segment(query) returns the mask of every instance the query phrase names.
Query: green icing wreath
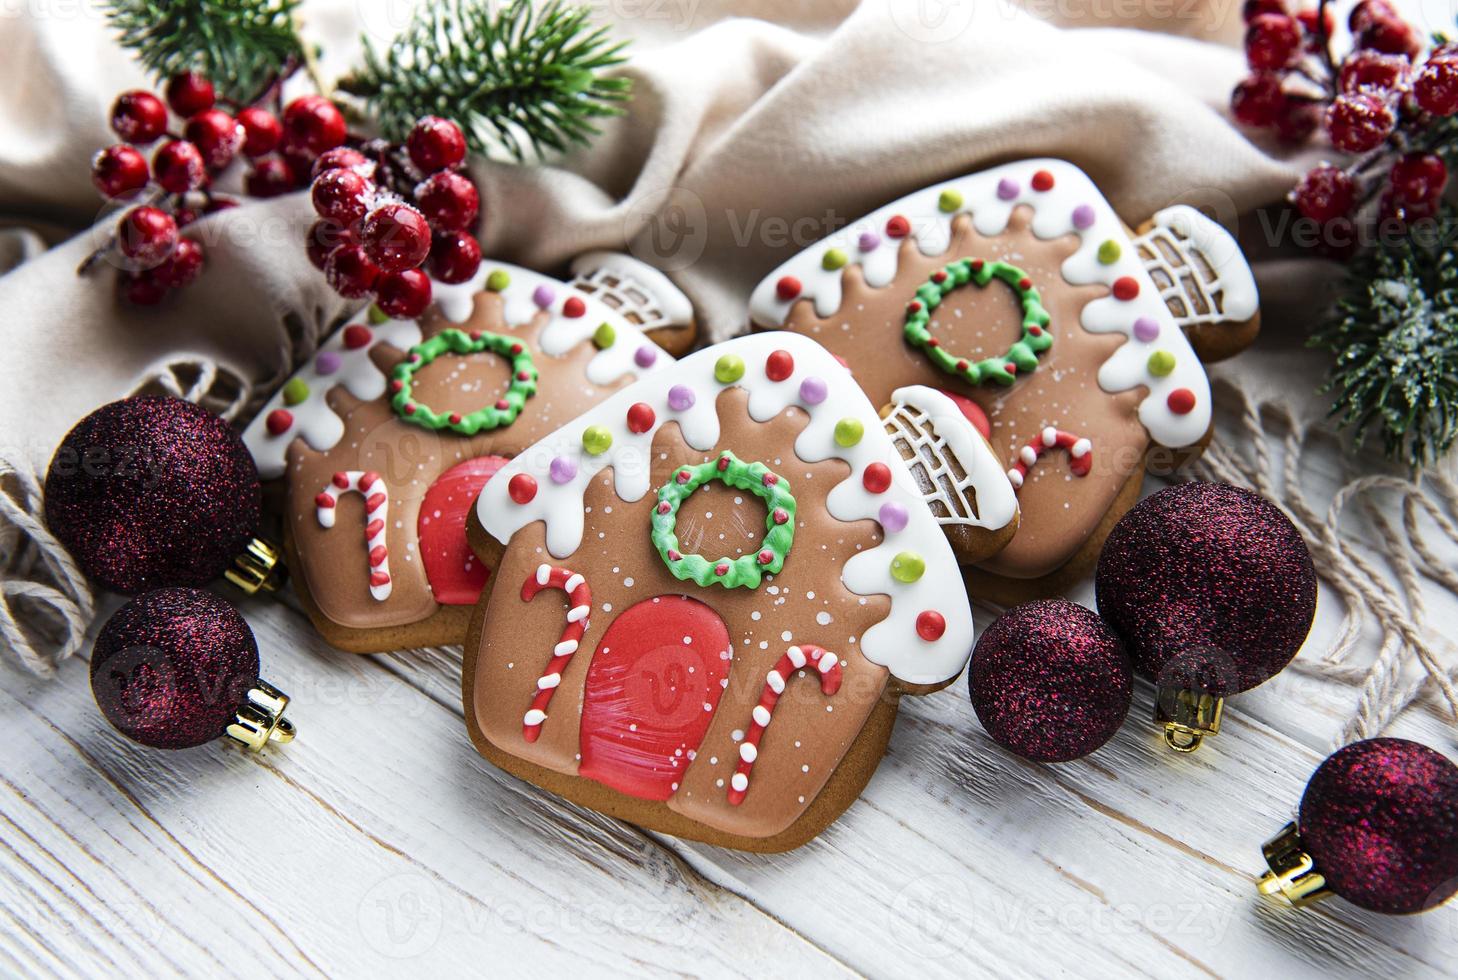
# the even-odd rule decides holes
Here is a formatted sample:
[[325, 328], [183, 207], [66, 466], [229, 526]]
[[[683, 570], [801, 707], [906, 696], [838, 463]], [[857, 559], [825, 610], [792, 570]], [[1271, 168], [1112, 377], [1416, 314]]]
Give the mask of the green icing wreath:
[[[406, 359], [395, 368], [392, 374], [392, 408], [402, 420], [433, 430], [448, 429], [462, 435], [470, 436], [512, 424], [524, 406], [525, 400], [536, 393], [538, 375], [529, 349], [518, 339], [483, 331], [472, 333], [450, 328], [411, 348]], [[413, 380], [417, 371], [443, 354], [467, 355], [482, 352], [490, 352], [509, 359], [511, 366], [511, 382], [505, 394], [495, 403], [467, 414], [437, 412], [413, 397]]]
[[[1052, 346], [1052, 335], [1047, 329], [1050, 317], [1030, 279], [1023, 270], [1006, 262], [960, 259], [939, 270], [917, 289], [915, 300], [908, 304], [903, 334], [909, 343], [923, 350], [940, 369], [974, 384], [990, 381], [1003, 385], [1011, 385], [1019, 372], [1027, 373], [1037, 369], [1039, 354]], [[984, 288], [993, 278], [1006, 282], [1017, 294], [1023, 311], [1022, 336], [1001, 356], [972, 362], [949, 353], [932, 337], [928, 328], [932, 313], [950, 291], [970, 283]]]
[[[653, 543], [671, 574], [681, 580], [691, 580], [704, 588], [714, 583], [727, 587], [758, 588], [763, 574], [780, 572], [793, 542], [796, 504], [788, 482], [759, 462], [747, 463], [725, 450], [715, 459], [696, 465], [676, 467], [672, 478], [657, 491], [657, 501], [651, 517]], [[732, 559], [725, 557], [712, 562], [699, 554], [682, 554], [676, 534], [676, 521], [680, 505], [705, 483], [716, 479], [728, 486], [750, 492], [764, 500], [767, 507], [766, 536], [754, 552]]]

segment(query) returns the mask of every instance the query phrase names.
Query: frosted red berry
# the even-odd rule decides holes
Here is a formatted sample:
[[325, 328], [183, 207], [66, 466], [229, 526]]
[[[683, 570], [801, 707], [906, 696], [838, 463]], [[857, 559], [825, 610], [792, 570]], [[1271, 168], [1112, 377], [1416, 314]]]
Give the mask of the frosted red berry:
[[321, 174], [312, 184], [311, 199], [315, 210], [321, 217], [345, 226], [351, 225], [365, 216], [369, 209], [374, 188], [373, 183], [354, 171], [336, 167]]
[[434, 277], [444, 283], [457, 284], [469, 281], [478, 271], [481, 261], [480, 245], [473, 236], [464, 232], [452, 231], [439, 233], [434, 238], [430, 255], [430, 269]]
[[204, 262], [203, 250], [200, 244], [189, 238], [179, 238], [171, 254], [153, 273], [157, 281], [170, 288], [181, 288], [191, 283], [200, 275]]
[[178, 239], [178, 228], [172, 216], [156, 207], [142, 206], [128, 211], [120, 221], [117, 229], [118, 245], [123, 254], [144, 266], [156, 266], [174, 249]]
[[184, 130], [184, 136], [199, 149], [207, 166], [211, 169], [218, 170], [227, 166], [241, 149], [244, 137], [243, 131], [235, 119], [219, 109], [213, 108], [198, 113], [189, 119]]
[[119, 287], [121, 294], [129, 303], [139, 306], [151, 306], [159, 304], [169, 293], [168, 287], [149, 271], [134, 273], [126, 273], [119, 279]]
[[1448, 176], [1446, 165], [1438, 155], [1431, 153], [1409, 153], [1401, 158], [1393, 165], [1389, 178], [1392, 191], [1399, 202], [1405, 205], [1435, 204], [1442, 194], [1447, 182]]
[[213, 84], [201, 74], [189, 71], [176, 74], [168, 80], [165, 90], [166, 100], [171, 109], [180, 116], [187, 118], [212, 107], [215, 101], [215, 90]]
[[1301, 46], [1301, 31], [1295, 19], [1283, 14], [1266, 13], [1258, 15], [1251, 20], [1247, 28], [1244, 41], [1248, 64], [1255, 71], [1277, 70], [1288, 66], [1299, 53]]
[[325, 171], [336, 168], [353, 169], [361, 167], [369, 162], [367, 158], [357, 150], [346, 146], [340, 146], [326, 151], [320, 155], [314, 163], [311, 172], [312, 176], [316, 178]]
[[1232, 112], [1236, 120], [1243, 125], [1259, 128], [1269, 127], [1276, 123], [1287, 100], [1283, 92], [1280, 77], [1272, 73], [1256, 73], [1239, 82], [1233, 91], [1231, 103]]
[[283, 134], [282, 124], [273, 113], [258, 107], [249, 107], [241, 110], [237, 116], [237, 122], [242, 128], [244, 136], [242, 150], [248, 157], [259, 157], [274, 151], [280, 144]]
[[1292, 196], [1294, 203], [1303, 216], [1324, 224], [1346, 215], [1352, 210], [1356, 200], [1357, 189], [1354, 179], [1340, 168], [1323, 164], [1308, 171], [1297, 186]]
[[1422, 110], [1440, 116], [1449, 116], [1458, 111], [1458, 57], [1431, 57], [1414, 80], [1412, 90], [1414, 99]]
[[1276, 14], [1283, 15], [1288, 12], [1282, 0], [1245, 0], [1242, 6], [1242, 19], [1248, 25], [1255, 17], [1265, 14]]
[[414, 267], [382, 275], [377, 284], [376, 303], [383, 312], [394, 319], [410, 319], [420, 316], [431, 301], [431, 287], [429, 279], [424, 272]]
[[332, 289], [346, 298], [354, 299], [364, 297], [372, 292], [380, 276], [380, 270], [359, 245], [344, 245], [337, 248], [329, 255], [324, 268], [326, 279]]
[[145, 145], [157, 139], [166, 131], [168, 116], [166, 107], [156, 95], [142, 89], [122, 93], [113, 104], [110, 117], [111, 128], [124, 141], [139, 145]]
[[162, 145], [155, 153], [152, 162], [152, 169], [158, 184], [171, 193], [179, 194], [200, 188], [207, 180], [206, 166], [202, 154], [193, 143], [183, 140], [172, 140]]
[[1415, 56], [1421, 48], [1421, 42], [1417, 34], [1409, 24], [1395, 16], [1374, 17], [1357, 35], [1356, 42], [1358, 47], [1409, 57]]
[[415, 193], [417, 204], [431, 226], [438, 230], [465, 230], [470, 228], [478, 217], [480, 203], [477, 188], [468, 178], [454, 171], [443, 171], [436, 173], [417, 186]]
[[350, 229], [321, 218], [313, 224], [307, 234], [305, 242], [307, 257], [316, 268], [323, 270], [330, 253], [344, 245], [358, 245], [358, 239]]
[[1327, 110], [1325, 122], [1329, 138], [1337, 148], [1354, 153], [1366, 152], [1381, 144], [1393, 130], [1396, 121], [1392, 111], [1385, 101], [1370, 94], [1352, 93], [1338, 96]]
[[340, 110], [324, 97], [317, 95], [304, 95], [290, 102], [285, 109], [282, 121], [286, 140], [295, 146], [307, 150], [310, 154], [317, 155], [343, 144], [347, 136], [346, 122]]
[[1396, 17], [1396, 12], [1387, 0], [1361, 0], [1352, 9], [1348, 16], [1348, 27], [1355, 34], [1365, 29], [1378, 19]]
[[407, 138], [407, 150], [412, 161], [425, 174], [456, 166], [464, 160], [467, 148], [464, 134], [454, 122], [437, 116], [427, 116], [417, 122]]
[[263, 158], [254, 162], [251, 170], [244, 180], [246, 192], [251, 196], [259, 198], [272, 198], [291, 192], [295, 187], [295, 176], [292, 166], [284, 159], [276, 156]]
[[360, 231], [361, 242], [372, 261], [386, 274], [419, 266], [428, 255], [431, 243], [430, 229], [424, 217], [418, 210], [402, 203], [388, 203], [375, 209], [364, 219]]
[[145, 186], [149, 178], [149, 172], [146, 160], [135, 148], [124, 144], [116, 144], [99, 152], [93, 160], [92, 171], [92, 181], [100, 193], [109, 198], [122, 197], [131, 194]]
[[1358, 50], [1349, 55], [1340, 68], [1337, 87], [1342, 94], [1362, 91], [1381, 96], [1397, 90], [1406, 80], [1411, 67], [1406, 58], [1371, 50]]
[[1275, 127], [1278, 138], [1284, 143], [1296, 145], [1306, 142], [1321, 124], [1322, 116], [1320, 108], [1316, 104], [1288, 100], [1279, 112]]
[[1294, 15], [1297, 21], [1307, 35], [1306, 45], [1309, 50], [1319, 51], [1322, 44], [1322, 32], [1323, 28], [1326, 37], [1330, 37], [1335, 29], [1335, 17], [1333, 11], [1328, 7], [1325, 12], [1324, 25], [1319, 29], [1318, 10], [1314, 8], [1308, 8], [1299, 11]]

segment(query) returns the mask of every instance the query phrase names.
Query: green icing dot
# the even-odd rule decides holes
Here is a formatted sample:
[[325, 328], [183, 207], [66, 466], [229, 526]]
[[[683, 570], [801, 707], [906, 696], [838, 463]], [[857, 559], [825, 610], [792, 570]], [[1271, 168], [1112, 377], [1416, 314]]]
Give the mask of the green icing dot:
[[904, 583], [914, 583], [922, 577], [925, 571], [925, 561], [921, 556], [913, 552], [901, 552], [894, 557], [891, 564], [891, 574], [897, 580]]
[[955, 211], [960, 208], [963, 202], [963, 195], [957, 191], [951, 189], [942, 191], [939, 197], [938, 206], [942, 212], [950, 213]]
[[834, 432], [834, 439], [839, 446], [848, 448], [857, 445], [863, 437], [864, 429], [863, 423], [854, 418], [843, 418], [837, 422]]
[[500, 292], [507, 288], [510, 283], [510, 275], [504, 270], [498, 269], [491, 272], [486, 279], [486, 288], [491, 291], [496, 292]]
[[386, 323], [389, 319], [388, 315], [375, 304], [371, 304], [367, 312], [367, 321], [373, 325], [380, 325]]
[[1150, 374], [1156, 377], [1164, 377], [1170, 375], [1174, 370], [1176, 363], [1174, 355], [1165, 350], [1158, 350], [1151, 354], [1147, 362], [1147, 369]]
[[608, 450], [612, 443], [612, 434], [605, 426], [597, 425], [591, 425], [584, 431], [582, 441], [584, 448], [588, 453], [595, 456], [600, 455]]
[[612, 346], [616, 339], [616, 330], [609, 324], [605, 322], [598, 326], [593, 335], [593, 341], [596, 346], [601, 349], [606, 349]]
[[289, 406], [295, 406], [307, 400], [310, 394], [309, 386], [301, 379], [293, 378], [283, 387], [282, 392], [284, 403]]
[[1116, 241], [1110, 239], [1103, 242], [1099, 247], [1097, 255], [1099, 262], [1105, 265], [1109, 265], [1119, 260], [1122, 253], [1120, 246]]
[[838, 248], [833, 248], [826, 251], [822, 259], [822, 268], [828, 271], [833, 271], [841, 268], [847, 264], [848, 258], [845, 252]]
[[714, 372], [716, 378], [720, 383], [729, 384], [739, 380], [745, 374], [745, 365], [743, 360], [740, 356], [726, 354], [720, 357], [715, 365]]

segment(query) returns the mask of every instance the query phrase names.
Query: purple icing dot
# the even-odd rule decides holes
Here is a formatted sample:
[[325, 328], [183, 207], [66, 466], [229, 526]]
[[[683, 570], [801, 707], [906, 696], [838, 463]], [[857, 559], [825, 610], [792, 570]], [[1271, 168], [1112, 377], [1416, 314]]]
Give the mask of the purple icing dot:
[[648, 345], [644, 345], [637, 349], [634, 356], [634, 360], [637, 365], [642, 368], [647, 368], [652, 366], [656, 362], [657, 356], [657, 352], [655, 348]]
[[549, 285], [543, 284], [536, 287], [532, 295], [533, 302], [540, 308], [545, 309], [551, 306], [555, 298], [555, 292]]
[[324, 351], [319, 353], [316, 362], [316, 370], [319, 375], [330, 375], [337, 371], [342, 363], [340, 355], [334, 351]]
[[1016, 199], [1020, 192], [1020, 187], [1017, 182], [1007, 178], [1003, 178], [999, 182], [997, 189], [997, 194], [1000, 199], [1006, 201]]
[[1138, 317], [1133, 324], [1133, 335], [1139, 340], [1145, 342], [1152, 342], [1160, 335], [1160, 327], [1154, 319], [1147, 317]]
[[694, 392], [685, 385], [675, 385], [668, 391], [668, 404], [674, 411], [684, 411], [692, 407], [696, 400]]
[[802, 381], [799, 391], [801, 400], [810, 405], [818, 405], [824, 401], [828, 393], [828, 387], [824, 380], [816, 376], [809, 376]]
[[881, 238], [879, 234], [873, 231], [867, 231], [861, 233], [858, 239], [858, 247], [861, 252], [869, 252], [878, 248], [881, 243]]
[[577, 475], [577, 464], [570, 459], [561, 456], [553, 458], [549, 466], [549, 474], [552, 481], [557, 484], [564, 484], [569, 482]]
[[908, 514], [906, 509], [901, 503], [889, 502], [882, 505], [879, 510], [879, 520], [884, 530], [888, 533], [898, 533], [906, 527], [908, 522]]
[[1086, 230], [1094, 224], [1096, 216], [1093, 208], [1089, 205], [1085, 204], [1081, 204], [1075, 208], [1072, 214], [1072, 220], [1074, 227], [1080, 230]]

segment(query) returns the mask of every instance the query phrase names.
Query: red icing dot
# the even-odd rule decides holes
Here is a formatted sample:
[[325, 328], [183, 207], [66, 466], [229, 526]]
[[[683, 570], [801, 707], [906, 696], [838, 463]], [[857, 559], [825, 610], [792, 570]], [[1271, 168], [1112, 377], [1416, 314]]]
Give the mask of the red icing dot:
[[959, 359], [956, 363], [956, 370], [959, 372], [964, 372], [968, 370], [970, 366], [968, 361], [964, 359]]
[[942, 394], [950, 398], [978, 432], [985, 438], [991, 439], [991, 429], [990, 422], [985, 412], [977, 403], [962, 395], [941, 389]]
[[773, 514], [773, 519], [776, 524], [785, 524], [788, 520], [788, 515], [786, 511], [782, 509], [776, 509]]
[[530, 372], [526, 370], [522, 370], [517, 372], [516, 376], [517, 380], [524, 381], [530, 380]]
[[970, 266], [972, 272], [981, 272], [985, 265], [984, 259], [974, 259]]
[[1036, 337], [1043, 334], [1042, 328], [1036, 325], [1029, 326], [1029, 334]]
[[1189, 388], [1180, 388], [1171, 392], [1167, 399], [1167, 404], [1170, 411], [1178, 415], [1184, 415], [1193, 411], [1196, 405], [1196, 396]]
[[867, 466], [863, 474], [863, 485], [869, 492], [879, 494], [885, 492], [891, 486], [891, 472], [888, 466], [881, 462], [876, 462]]
[[717, 469], [720, 471], [727, 471], [729, 464], [729, 458], [726, 456], [721, 456], [717, 462]]
[[919, 312], [922, 308], [922, 304], [916, 300], [912, 300], [907, 305], [907, 310], [912, 313]]
[[921, 638], [929, 642], [940, 639], [945, 632], [946, 624], [944, 617], [939, 613], [933, 610], [926, 610], [919, 614], [916, 620], [916, 631]]
[[349, 487], [350, 480], [347, 474], [343, 472], [336, 472], [331, 479], [332, 484], [341, 489], [345, 489]]
[[1030, 278], [1024, 277], [1019, 280], [1018, 287], [1023, 290], [1027, 290], [1031, 288], [1032, 282]]
[[1113, 285], [1113, 296], [1122, 301], [1129, 301], [1137, 297], [1139, 293], [1139, 283], [1132, 277], [1125, 276], [1117, 279]]
[[566, 299], [562, 308], [563, 315], [569, 318], [577, 318], [582, 316], [586, 312], [586, 308], [584, 300], [576, 296], [571, 296]]
[[1017, 367], [1015, 363], [1011, 362], [1005, 362], [1004, 367], [1005, 371], [1010, 375], [1016, 375], [1017, 371]]
[[292, 427], [294, 419], [292, 413], [284, 409], [276, 409], [268, 413], [265, 422], [266, 428], [270, 435], [277, 436], [287, 431]]
[[889, 237], [897, 239], [902, 238], [909, 234], [910, 230], [910, 225], [908, 219], [900, 215], [896, 215], [889, 219], [886, 225], [886, 233]]
[[1052, 189], [1055, 182], [1052, 173], [1046, 170], [1038, 170], [1033, 176], [1031, 180], [1031, 185], [1035, 191], [1044, 192]]
[[681, 484], [685, 484], [690, 480], [691, 476], [690, 472], [686, 470], [680, 470], [675, 474], [676, 481]]
[[938, 338], [932, 337], [926, 341], [927, 346], [935, 348], [940, 346], [940, 342]]
[[516, 504], [525, 504], [533, 500], [537, 492], [537, 481], [531, 475], [524, 473], [518, 473], [511, 478], [508, 484], [508, 494]]
[[421, 503], [417, 523], [418, 546], [432, 597], [442, 605], [475, 605], [491, 572], [467, 545], [466, 532], [467, 520], [481, 489], [508, 460], [500, 456], [484, 456], [458, 463], [439, 477], [428, 489]]
[[727, 574], [730, 566], [726, 563], [721, 563], [715, 566], [715, 573], [720, 576], [723, 576]]
[[763, 565], [767, 565], [774, 559], [774, 553], [769, 550], [763, 550], [758, 555], [758, 562]]
[[776, 294], [781, 301], [789, 301], [795, 299], [800, 295], [802, 288], [801, 282], [796, 278], [788, 275], [779, 279], [776, 285]]
[[634, 433], [645, 433], [652, 428], [656, 420], [655, 412], [648, 404], [640, 402], [632, 405], [627, 412], [627, 424], [630, 431]]
[[345, 347], [349, 349], [358, 349], [368, 346], [373, 340], [372, 332], [366, 327], [360, 324], [354, 324], [345, 328], [342, 336]]
[[392, 393], [397, 393], [402, 390], [404, 386], [403, 382], [398, 379], [392, 379], [389, 383], [389, 388]]
[[524, 349], [522, 344], [518, 342], [513, 344], [510, 349], [510, 353], [513, 355], [520, 355]]
[[506, 411], [509, 407], [509, 403], [504, 399], [500, 399], [495, 403], [495, 407], [497, 410]]
[[680, 553], [675, 550], [671, 549], [668, 552], [669, 559], [675, 562], [681, 560], [682, 556]]
[[335, 497], [326, 492], [320, 492], [315, 499], [316, 506], [325, 509], [333, 509], [336, 505]]
[[794, 369], [794, 361], [792, 355], [786, 350], [775, 350], [767, 357], [765, 369], [767, 378], [772, 381], [777, 382], [783, 381], [790, 377]]
[[451, 424], [459, 424], [462, 420], [462, 415], [458, 412], [451, 412], [448, 418]]
[[671, 506], [666, 500], [657, 504], [657, 512], [661, 514], [667, 514], [671, 510]]
[[412, 402], [407, 402], [404, 407], [404, 410], [407, 415], [412, 415], [416, 412], [417, 408], [416, 404]]
[[777, 475], [773, 473], [766, 473], [762, 478], [762, 484], [765, 486], [773, 486], [777, 484], [779, 479]]
[[947, 278], [947, 274], [944, 270], [939, 270], [932, 275], [932, 281], [938, 284], [945, 282]]

